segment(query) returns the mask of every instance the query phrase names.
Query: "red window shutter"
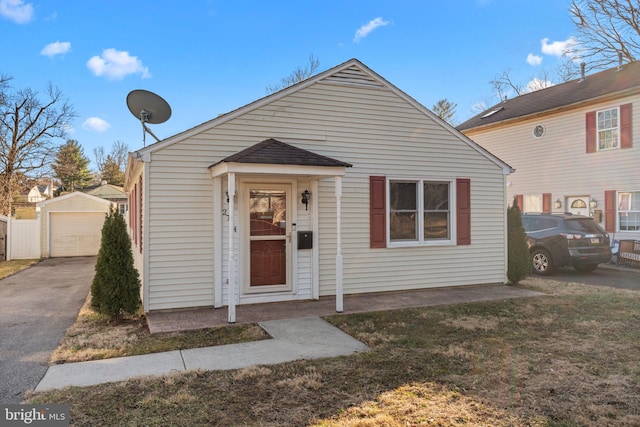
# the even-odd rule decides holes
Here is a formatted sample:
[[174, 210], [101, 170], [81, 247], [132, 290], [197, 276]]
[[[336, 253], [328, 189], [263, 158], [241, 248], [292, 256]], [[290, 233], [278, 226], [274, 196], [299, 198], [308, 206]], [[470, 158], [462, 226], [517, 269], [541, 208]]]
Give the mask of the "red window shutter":
[[471, 245], [471, 228], [470, 183], [470, 179], [456, 179], [456, 210], [457, 238], [457, 245]]
[[515, 202], [521, 212], [523, 212], [523, 195], [515, 195]]
[[543, 213], [551, 213], [551, 193], [543, 193], [542, 196], [542, 205]]
[[597, 138], [596, 115], [596, 111], [586, 113], [586, 153], [592, 153], [597, 151]]
[[139, 220], [138, 224], [139, 236], [139, 247], [140, 253], [142, 253], [143, 245], [143, 236], [142, 217], [142, 213], [143, 205], [142, 201], [143, 191], [143, 187], [142, 176], [140, 176], [139, 181], [139, 188], [138, 197], [139, 195], [138, 204]]
[[620, 147], [623, 149], [632, 147], [632, 104], [626, 104], [620, 106]]
[[370, 248], [386, 248], [386, 178], [383, 176], [370, 176]]
[[616, 232], [616, 190], [608, 190], [604, 192], [605, 205], [604, 209], [605, 213], [604, 217], [605, 227], [606, 232]]
[[131, 193], [131, 197], [133, 204], [129, 208], [131, 211], [131, 233], [133, 236], [133, 244], [136, 245], [138, 244], [138, 227], [136, 224], [136, 220], [138, 217], [138, 184], [135, 184]]

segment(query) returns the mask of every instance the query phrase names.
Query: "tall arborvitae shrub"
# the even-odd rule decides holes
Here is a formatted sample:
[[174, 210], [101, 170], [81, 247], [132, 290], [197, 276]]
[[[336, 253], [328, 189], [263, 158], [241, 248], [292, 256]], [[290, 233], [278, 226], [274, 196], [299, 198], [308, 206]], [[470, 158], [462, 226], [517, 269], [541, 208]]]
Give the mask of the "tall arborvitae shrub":
[[527, 244], [525, 231], [522, 223], [521, 212], [517, 204], [515, 197], [512, 206], [507, 208], [508, 234], [508, 269], [507, 276], [511, 284], [516, 285], [531, 272], [532, 268]]
[[102, 240], [95, 269], [95, 274], [91, 288], [92, 297], [91, 306], [95, 311], [108, 317], [113, 321], [119, 322], [124, 313], [134, 314], [138, 310], [140, 303], [140, 283], [138, 271], [134, 268], [133, 256], [124, 218], [116, 209], [112, 209], [106, 217], [102, 230]]

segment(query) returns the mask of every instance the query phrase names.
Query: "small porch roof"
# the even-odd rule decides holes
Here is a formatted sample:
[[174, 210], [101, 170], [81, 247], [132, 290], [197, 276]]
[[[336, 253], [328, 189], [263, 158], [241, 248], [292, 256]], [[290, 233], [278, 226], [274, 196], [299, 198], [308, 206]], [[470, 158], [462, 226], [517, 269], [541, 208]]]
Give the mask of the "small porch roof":
[[208, 167], [214, 177], [232, 172], [245, 173], [275, 173], [283, 175], [338, 176], [345, 175], [345, 167], [352, 167], [351, 164], [296, 147], [292, 145], [270, 138], [227, 157]]

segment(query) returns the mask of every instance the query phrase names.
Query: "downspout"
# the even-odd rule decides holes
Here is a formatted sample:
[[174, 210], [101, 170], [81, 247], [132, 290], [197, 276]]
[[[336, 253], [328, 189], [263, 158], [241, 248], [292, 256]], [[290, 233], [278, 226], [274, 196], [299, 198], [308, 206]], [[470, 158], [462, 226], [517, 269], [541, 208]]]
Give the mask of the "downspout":
[[142, 253], [143, 261], [143, 291], [144, 301], [143, 308], [144, 312], [148, 312], [150, 304], [150, 291], [149, 287], [150, 271], [150, 253], [149, 246], [150, 241], [149, 224], [149, 213], [150, 187], [149, 183], [150, 167], [150, 154], [146, 154], [143, 158], [144, 171], [143, 172], [143, 205], [141, 206], [142, 212], [142, 224], [141, 231], [143, 240], [138, 241], [142, 241], [143, 249]]
[[342, 176], [335, 176], [336, 213], [336, 242], [337, 246], [336, 257], [336, 312], [341, 313], [343, 312], [343, 260], [342, 253], [341, 230], [341, 208], [342, 186]]
[[216, 175], [213, 179], [213, 252], [213, 304], [214, 308], [218, 308], [222, 307], [222, 290], [223, 286], [222, 265], [223, 264], [222, 253], [222, 181], [220, 177]]
[[503, 221], [505, 233], [504, 234], [504, 271], [503, 284], [508, 284], [508, 252], [509, 254], [508, 245], [508, 234], [508, 215], [507, 211], [508, 203], [507, 180], [509, 175], [505, 173], [503, 176]]

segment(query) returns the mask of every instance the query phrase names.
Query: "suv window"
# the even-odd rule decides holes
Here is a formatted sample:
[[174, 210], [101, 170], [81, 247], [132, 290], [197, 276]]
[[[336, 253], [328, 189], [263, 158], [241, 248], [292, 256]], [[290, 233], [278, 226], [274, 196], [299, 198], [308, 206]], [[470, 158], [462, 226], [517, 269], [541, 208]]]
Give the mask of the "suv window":
[[601, 231], [598, 226], [596, 222], [590, 219], [567, 219], [565, 222], [568, 230], [581, 232], [586, 233], [600, 233]]
[[536, 218], [530, 218], [530, 223], [527, 231], [537, 231], [550, 229], [558, 227], [558, 222], [556, 218], [540, 217]]

